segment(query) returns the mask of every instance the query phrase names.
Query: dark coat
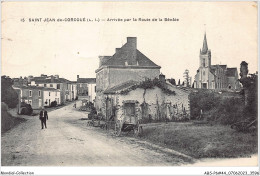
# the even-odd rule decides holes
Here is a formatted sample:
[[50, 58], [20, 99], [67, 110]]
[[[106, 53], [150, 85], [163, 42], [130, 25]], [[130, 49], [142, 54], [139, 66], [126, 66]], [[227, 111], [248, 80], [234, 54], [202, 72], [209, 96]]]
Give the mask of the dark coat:
[[41, 110], [39, 115], [40, 119], [47, 119], [48, 121], [48, 114], [46, 110]]

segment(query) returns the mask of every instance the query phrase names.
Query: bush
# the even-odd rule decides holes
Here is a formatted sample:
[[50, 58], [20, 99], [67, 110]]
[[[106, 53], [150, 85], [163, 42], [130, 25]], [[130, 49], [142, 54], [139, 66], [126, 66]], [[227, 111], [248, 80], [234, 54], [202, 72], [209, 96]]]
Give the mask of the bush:
[[17, 105], [19, 101], [18, 97], [18, 93], [12, 88], [12, 84], [13, 84], [11, 79], [4, 76], [2, 76], [1, 79], [1, 101], [6, 103], [7, 104], [9, 108], [15, 108]]
[[30, 104], [25, 104], [27, 103], [23, 102], [21, 104], [21, 114], [24, 115], [31, 115], [33, 111], [33, 110]]
[[198, 90], [200, 91], [191, 93], [190, 98], [191, 117], [191, 119], [195, 119], [199, 117], [200, 115], [200, 110], [202, 109], [204, 114], [205, 110], [206, 111], [212, 110], [213, 108], [217, 107], [221, 100], [220, 96], [217, 93], [206, 90]]
[[209, 122], [214, 123], [225, 125], [229, 125], [238, 122], [247, 118], [247, 115], [245, 115], [245, 111], [246, 111], [242, 97], [234, 96], [230, 96], [226, 97], [217, 93], [205, 90], [200, 90], [200, 91], [196, 93], [192, 93], [190, 98], [191, 110], [191, 118], [194, 119], [198, 118], [200, 115], [200, 111], [202, 108], [203, 112], [203, 119]]
[[52, 101], [50, 105], [50, 107], [56, 107], [57, 105], [57, 101]]
[[[221, 124], [225, 125], [229, 125], [242, 120], [244, 119], [244, 115], [243, 100], [238, 98], [227, 98], [229, 99], [225, 99], [218, 105], [213, 113], [211, 118], [213, 117], [215, 121], [219, 122]], [[211, 120], [213, 120], [212, 118]]]

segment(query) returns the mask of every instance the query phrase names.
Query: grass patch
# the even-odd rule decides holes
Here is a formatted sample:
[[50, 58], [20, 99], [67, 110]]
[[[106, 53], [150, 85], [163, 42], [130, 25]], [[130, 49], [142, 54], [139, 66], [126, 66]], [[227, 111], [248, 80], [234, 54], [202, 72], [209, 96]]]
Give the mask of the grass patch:
[[192, 122], [182, 123], [171, 122], [167, 124], [160, 124], [151, 126], [149, 125], [143, 127], [143, 134], [141, 138], [149, 141], [166, 147], [180, 152], [195, 158], [230, 158], [248, 156], [254, 153], [257, 153], [257, 133], [241, 133], [234, 130], [229, 127], [230, 126], [216, 125], [212, 126], [203, 124], [204, 125], [193, 124]]

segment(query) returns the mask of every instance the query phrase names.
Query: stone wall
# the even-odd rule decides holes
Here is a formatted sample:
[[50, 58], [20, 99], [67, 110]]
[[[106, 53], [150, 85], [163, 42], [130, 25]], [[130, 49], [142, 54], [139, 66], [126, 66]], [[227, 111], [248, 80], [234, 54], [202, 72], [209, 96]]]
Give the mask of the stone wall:
[[[137, 119], [143, 119], [142, 105], [144, 102], [147, 103], [148, 108], [147, 113], [151, 118], [155, 120], [159, 120], [159, 118], [168, 118], [169, 120], [176, 119], [181, 119], [185, 117], [183, 116], [190, 118], [189, 92], [173, 87], [170, 88], [175, 91], [177, 95], [168, 95], [163, 92], [160, 88], [156, 87], [153, 89], [148, 89], [145, 91], [144, 89], [138, 88], [129, 92], [128, 94], [124, 95], [119, 94], [111, 95], [106, 96], [112, 99], [116, 108], [116, 120], [122, 121], [127, 120], [124, 117], [124, 102], [135, 102], [135, 106], [136, 116]], [[105, 107], [102, 107], [103, 111], [105, 113]], [[103, 101], [103, 106], [105, 106], [105, 104]]]
[[153, 69], [135, 68], [109, 68], [109, 86], [107, 87], [112, 87], [127, 81], [132, 80], [140, 82], [144, 80], [145, 80], [145, 78], [153, 79], [155, 78], [159, 78], [160, 70], [161, 69]]

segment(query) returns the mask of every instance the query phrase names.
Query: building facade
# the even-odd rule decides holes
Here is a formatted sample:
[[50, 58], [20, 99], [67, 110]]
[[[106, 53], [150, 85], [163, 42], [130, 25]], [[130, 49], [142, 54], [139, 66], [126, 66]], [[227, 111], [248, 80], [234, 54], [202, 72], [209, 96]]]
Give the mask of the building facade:
[[[125, 83], [118, 85], [104, 91], [104, 93], [106, 96], [105, 101], [103, 107], [105, 112], [105, 116], [109, 118], [114, 115], [116, 121], [121, 121], [121, 123], [128, 122], [133, 123], [137, 120], [176, 120], [180, 120], [186, 118], [190, 119], [190, 110], [189, 97], [190, 91], [182, 89], [162, 81], [158, 82], [153, 87], [144, 89], [143, 86], [137, 86], [143, 84], [135, 81], [130, 81]], [[156, 86], [160, 84], [162, 86]]]
[[96, 96], [95, 105], [98, 111], [100, 111], [102, 107], [104, 98], [103, 92], [108, 89], [112, 87], [116, 86], [130, 80], [140, 82], [146, 79], [150, 79], [159, 78], [160, 70], [161, 67], [154, 63], [137, 49], [137, 37], [127, 37], [127, 42], [120, 48], [116, 48], [114, 56], [99, 56], [100, 61], [99, 67], [96, 71]]
[[23, 102], [24, 102], [31, 105], [32, 109], [39, 109], [44, 106], [50, 106], [51, 104], [51, 102], [56, 101], [58, 106], [59, 104], [60, 106], [60, 91], [56, 89], [52, 88], [39, 87], [35, 86], [13, 86], [13, 87], [18, 93], [19, 102], [18, 109], [20, 109], [20, 103]]
[[206, 34], [205, 32], [203, 43], [203, 47], [200, 51], [200, 65], [196, 75], [195, 76], [194, 84], [194, 88], [214, 89], [221, 90], [228, 89], [232, 90], [236, 90], [240, 89], [240, 85], [238, 79], [238, 75], [237, 68], [228, 68], [227, 65], [212, 65], [211, 62], [211, 50], [208, 49]]
[[59, 78], [59, 76], [57, 75], [53, 75], [49, 76], [45, 75], [40, 75], [42, 76], [38, 77], [31, 78], [31, 82], [28, 84], [31, 86], [43, 87], [48, 88], [53, 88], [60, 91], [60, 102], [63, 103], [66, 101], [71, 101], [75, 99], [76, 97], [76, 93], [74, 88], [73, 90], [73, 82], [63, 78]]
[[78, 96], [81, 96], [88, 100], [88, 101], [93, 102], [94, 102], [96, 95], [96, 78], [80, 78], [78, 74], [77, 76], [77, 90]]

